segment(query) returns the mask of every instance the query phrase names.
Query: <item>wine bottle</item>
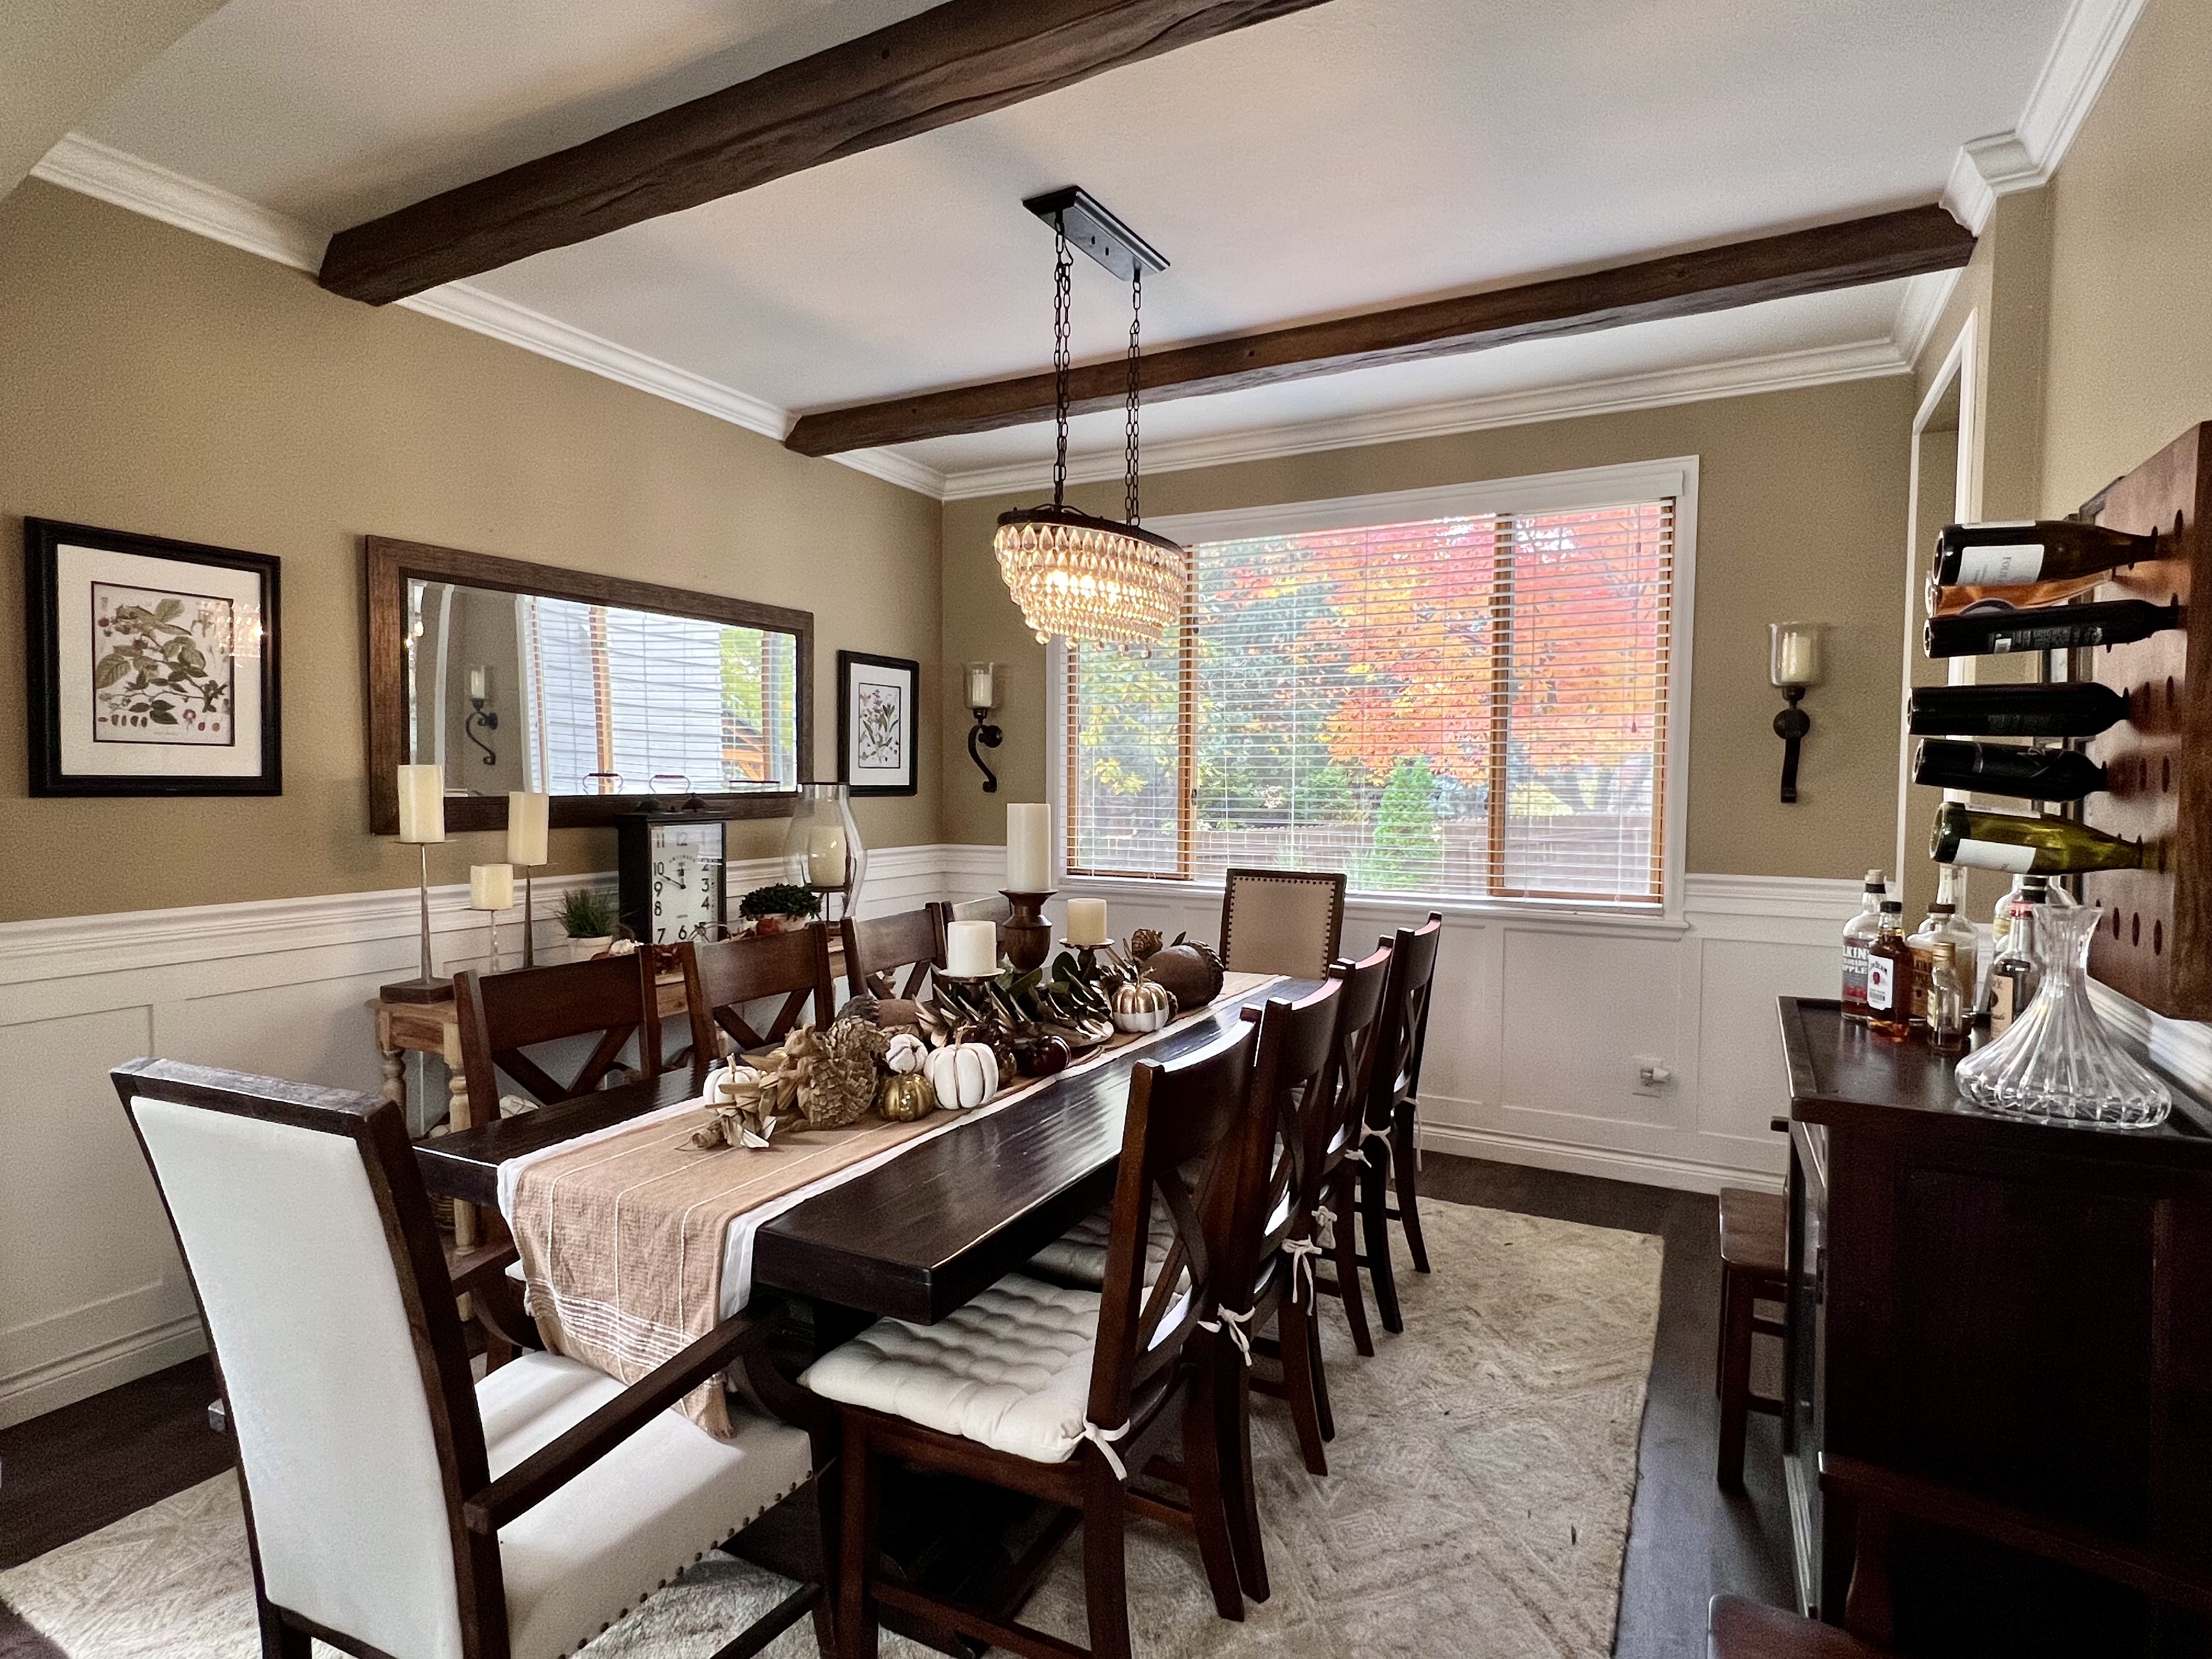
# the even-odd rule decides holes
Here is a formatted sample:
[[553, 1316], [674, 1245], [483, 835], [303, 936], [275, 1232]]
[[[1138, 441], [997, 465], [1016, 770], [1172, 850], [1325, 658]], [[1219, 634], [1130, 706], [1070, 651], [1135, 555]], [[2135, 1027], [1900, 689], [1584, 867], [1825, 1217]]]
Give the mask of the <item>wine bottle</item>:
[[2162, 605], [2142, 600], [2119, 601], [1929, 618], [1923, 630], [1926, 653], [1931, 658], [2073, 648], [2130, 642], [2182, 625], [2183, 609], [2178, 603]]
[[1937, 537], [1935, 570], [1943, 586], [2015, 586], [2075, 578], [2159, 556], [2154, 533], [2136, 534], [2074, 520], [2005, 521], [1946, 526]]
[[2087, 596], [2106, 580], [2103, 573], [2072, 579], [2011, 586], [1987, 585], [1945, 586], [1931, 568], [1924, 592], [1925, 607], [1928, 616], [1948, 616], [1972, 611], [2002, 607], [2024, 609], [2059, 604]]
[[2045, 874], [2145, 866], [2151, 858], [2146, 848], [2074, 822], [2056, 817], [1976, 811], [1951, 802], [1938, 810], [1929, 853], [1936, 862], [2012, 872]]
[[2078, 751], [1928, 738], [1918, 744], [1914, 763], [1913, 781], [1924, 786], [2048, 801], [2074, 800], [2109, 787], [2105, 769]]
[[1917, 688], [1910, 693], [1908, 728], [1912, 733], [1940, 736], [2092, 737], [2128, 716], [2127, 699], [2106, 686], [2086, 682], [2057, 684], [1964, 685]]

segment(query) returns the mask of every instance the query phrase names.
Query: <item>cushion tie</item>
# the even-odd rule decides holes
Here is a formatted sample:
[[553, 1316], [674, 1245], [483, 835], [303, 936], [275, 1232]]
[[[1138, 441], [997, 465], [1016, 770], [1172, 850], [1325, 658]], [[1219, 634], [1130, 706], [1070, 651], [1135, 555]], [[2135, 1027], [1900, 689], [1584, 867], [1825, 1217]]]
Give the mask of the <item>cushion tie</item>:
[[[1334, 1213], [1327, 1206], [1316, 1206], [1313, 1212], [1316, 1237], [1304, 1239], [1285, 1239], [1279, 1249], [1291, 1259], [1292, 1295], [1294, 1301], [1298, 1297], [1298, 1279], [1302, 1273], [1305, 1281], [1304, 1304], [1310, 1313], [1316, 1306], [1317, 1284], [1314, 1260], [1334, 1250]], [[1327, 1233], [1326, 1242], [1321, 1242], [1319, 1236]]]
[[1216, 1321], [1198, 1321], [1198, 1328], [1218, 1334], [1224, 1328], [1241, 1352], [1243, 1364], [1249, 1369], [1253, 1364], [1253, 1352], [1249, 1339], [1243, 1327], [1252, 1319], [1254, 1310], [1247, 1310], [1240, 1312], [1224, 1308], [1219, 1310]]
[[1369, 1164], [1370, 1161], [1365, 1151], [1366, 1142], [1372, 1140], [1382, 1140], [1387, 1153], [1390, 1142], [1390, 1137], [1388, 1130], [1365, 1127], [1358, 1146], [1347, 1152], [1345, 1155], [1346, 1161], [1357, 1162], [1364, 1165]]
[[1130, 1424], [1127, 1422], [1114, 1430], [1103, 1430], [1085, 1419], [1079, 1437], [1097, 1446], [1118, 1479], [1127, 1479], [1127, 1470], [1111, 1443], [1124, 1437], [1129, 1431]]

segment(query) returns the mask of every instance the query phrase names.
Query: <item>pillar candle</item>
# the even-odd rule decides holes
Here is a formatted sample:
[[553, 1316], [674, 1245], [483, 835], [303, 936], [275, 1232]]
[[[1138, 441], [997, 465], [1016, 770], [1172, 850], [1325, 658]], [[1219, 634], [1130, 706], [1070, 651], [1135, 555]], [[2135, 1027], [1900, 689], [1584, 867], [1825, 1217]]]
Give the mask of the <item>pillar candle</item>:
[[1017, 892], [1042, 892], [1051, 890], [1049, 807], [1044, 804], [1009, 804], [1007, 810], [1007, 890]]
[[964, 978], [984, 977], [996, 974], [998, 963], [997, 932], [995, 925], [988, 921], [957, 921], [948, 924], [945, 971], [950, 976]]
[[994, 665], [988, 664], [970, 665], [967, 671], [968, 688], [968, 705], [970, 708], [988, 710], [994, 704]]
[[1066, 943], [1079, 946], [1092, 946], [1104, 945], [1109, 940], [1107, 902], [1100, 899], [1076, 897], [1069, 899], [1067, 906]]
[[398, 840], [410, 844], [441, 842], [445, 838], [443, 810], [444, 784], [442, 769], [434, 764], [400, 765], [397, 769], [399, 825]]
[[547, 862], [550, 817], [550, 796], [543, 792], [508, 792], [507, 860], [512, 864], [531, 868]]
[[471, 908], [482, 911], [497, 911], [513, 907], [514, 889], [514, 869], [510, 864], [471, 866], [470, 872]]
[[842, 828], [834, 826], [814, 829], [809, 832], [806, 859], [808, 884], [819, 888], [841, 888], [846, 884], [848, 866], [847, 838]]

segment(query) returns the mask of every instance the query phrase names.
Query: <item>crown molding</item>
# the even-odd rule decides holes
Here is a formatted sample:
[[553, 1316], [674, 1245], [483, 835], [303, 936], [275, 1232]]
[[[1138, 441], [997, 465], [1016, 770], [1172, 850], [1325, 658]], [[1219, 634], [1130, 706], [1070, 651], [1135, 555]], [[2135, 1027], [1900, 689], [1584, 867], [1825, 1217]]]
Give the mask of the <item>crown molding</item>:
[[1963, 268], [1906, 278], [1892, 332], [1893, 341], [1906, 363], [1917, 363], [1926, 348], [1942, 313], [1964, 273]]
[[[1482, 396], [1440, 404], [1146, 445], [1143, 470], [1149, 474], [1441, 436], [1593, 415], [1819, 386], [1908, 373], [1911, 363], [1893, 339], [1883, 338]], [[945, 477], [945, 499], [968, 499], [1036, 488], [1049, 479], [1049, 468], [1041, 460], [951, 472]], [[1069, 458], [1067, 477], [1073, 483], [1103, 482], [1123, 476], [1124, 457], [1120, 449]]]
[[68, 134], [31, 169], [32, 176], [288, 266], [311, 272], [319, 268], [326, 238], [283, 215], [79, 133]]
[[2020, 120], [2012, 131], [1977, 139], [1963, 146], [1955, 160], [1942, 202], [1977, 236], [1984, 231], [1999, 196], [2042, 186], [2052, 177], [2099, 94], [2142, 9], [2144, 0], [2074, 0], [2026, 101]]

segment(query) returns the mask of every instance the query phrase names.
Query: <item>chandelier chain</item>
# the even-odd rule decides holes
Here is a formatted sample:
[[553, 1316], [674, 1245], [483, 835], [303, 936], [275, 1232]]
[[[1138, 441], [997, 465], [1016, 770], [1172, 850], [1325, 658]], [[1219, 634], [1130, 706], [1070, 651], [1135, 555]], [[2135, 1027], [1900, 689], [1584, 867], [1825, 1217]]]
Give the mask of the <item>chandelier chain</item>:
[[1054, 216], [1056, 234], [1054, 322], [1055, 424], [1056, 440], [1053, 498], [1054, 507], [1063, 506], [1066, 472], [1071, 360], [1070, 341], [1071, 331], [1072, 259], [1063, 216]]
[[1143, 264], [1138, 261], [1134, 265], [1132, 283], [1133, 308], [1128, 347], [1126, 432], [1126, 467], [1125, 518], [1132, 526], [1140, 524], [1139, 495], [1139, 332], [1141, 312]]

